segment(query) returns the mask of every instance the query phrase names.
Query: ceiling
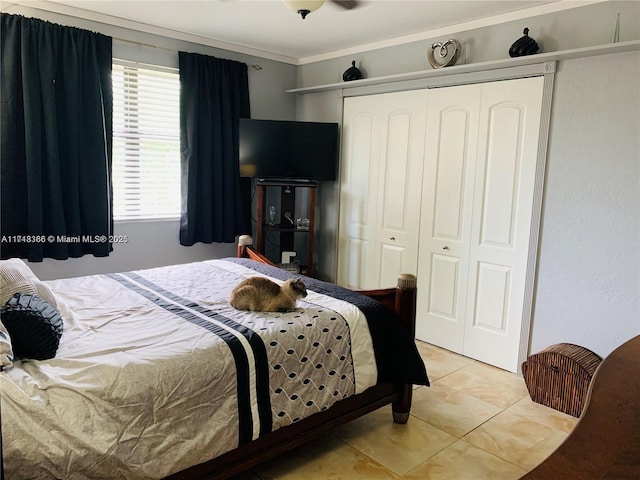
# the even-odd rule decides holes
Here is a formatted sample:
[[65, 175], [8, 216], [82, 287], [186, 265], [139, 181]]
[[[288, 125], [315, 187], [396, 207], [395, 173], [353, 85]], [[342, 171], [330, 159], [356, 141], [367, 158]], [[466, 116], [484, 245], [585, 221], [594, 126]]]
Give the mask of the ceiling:
[[357, 7], [350, 10], [344, 9], [329, 0], [318, 10], [309, 14], [304, 20], [280, 0], [176, 0], [170, 1], [148, 0], [5, 0], [1, 10], [10, 13], [20, 13], [20, 6], [27, 6], [134, 29], [174, 37], [296, 64], [301, 64], [393, 44], [448, 34], [455, 24], [458, 31], [531, 16], [583, 4], [589, 1], [541, 0], [360, 0]]

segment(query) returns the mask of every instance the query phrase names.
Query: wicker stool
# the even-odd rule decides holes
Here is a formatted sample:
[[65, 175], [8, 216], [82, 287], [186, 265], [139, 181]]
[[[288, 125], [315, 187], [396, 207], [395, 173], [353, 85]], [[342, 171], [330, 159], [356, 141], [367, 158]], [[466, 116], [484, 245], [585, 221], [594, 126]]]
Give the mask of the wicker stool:
[[593, 352], [583, 347], [566, 343], [560, 343], [549, 347], [542, 351], [529, 357], [522, 365], [523, 374], [530, 396], [533, 401], [563, 412], [579, 418], [582, 412], [590, 383], [596, 370], [602, 361], [602, 358]]

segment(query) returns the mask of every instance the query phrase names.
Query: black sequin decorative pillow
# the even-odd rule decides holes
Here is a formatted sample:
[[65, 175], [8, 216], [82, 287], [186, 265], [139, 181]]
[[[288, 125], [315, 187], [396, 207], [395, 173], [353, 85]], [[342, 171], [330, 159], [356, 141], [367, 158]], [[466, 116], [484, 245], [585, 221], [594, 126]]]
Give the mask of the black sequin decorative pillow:
[[1, 308], [0, 313], [2, 322], [9, 333], [13, 350], [14, 359], [28, 359], [43, 360], [55, 357], [63, 329], [63, 321], [58, 311], [46, 301], [36, 295], [23, 293], [17, 293]]

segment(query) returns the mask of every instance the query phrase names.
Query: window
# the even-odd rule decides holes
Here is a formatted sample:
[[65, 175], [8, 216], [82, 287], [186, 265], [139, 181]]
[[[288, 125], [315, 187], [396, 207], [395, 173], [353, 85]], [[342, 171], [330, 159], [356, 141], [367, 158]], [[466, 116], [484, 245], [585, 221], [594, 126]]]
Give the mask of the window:
[[113, 118], [113, 211], [115, 220], [173, 218], [180, 216], [180, 151], [179, 116], [179, 74], [175, 70], [152, 67], [145, 68], [138, 64], [118, 61], [114, 63], [112, 72], [114, 109]]

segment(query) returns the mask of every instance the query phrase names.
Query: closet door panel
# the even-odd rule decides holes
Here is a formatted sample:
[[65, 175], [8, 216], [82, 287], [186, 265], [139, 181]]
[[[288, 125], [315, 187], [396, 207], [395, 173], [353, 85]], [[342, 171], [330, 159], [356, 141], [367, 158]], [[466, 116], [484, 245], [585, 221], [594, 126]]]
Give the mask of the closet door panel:
[[463, 222], [465, 218], [464, 205], [467, 194], [464, 181], [467, 168], [467, 152], [469, 145], [466, 138], [470, 112], [456, 106], [445, 111], [441, 112], [439, 130], [440, 135], [438, 156], [440, 160], [436, 166], [435, 184], [436, 182], [433, 227], [433, 237], [445, 241], [462, 242], [464, 233]]
[[367, 269], [365, 268], [367, 264], [367, 258], [371, 257], [373, 246], [371, 242], [364, 242], [356, 238], [350, 238], [346, 240], [347, 244], [346, 248], [351, 254], [343, 258], [343, 270], [345, 277], [345, 284], [354, 285], [360, 285], [366, 282]]
[[380, 277], [379, 288], [388, 287], [392, 284], [388, 282], [395, 277], [397, 283], [398, 276], [406, 271], [400, 266], [407, 263], [406, 258], [406, 249], [395, 245], [381, 244], [380, 247], [381, 251], [379, 256], [380, 260]]
[[523, 121], [525, 113], [523, 105], [500, 104], [491, 108], [488, 114], [486, 156], [483, 160], [484, 176], [482, 195], [483, 206], [482, 210], [481, 243], [491, 245], [511, 248], [513, 240], [516, 202], [519, 194], [518, 190], [522, 156], [520, 151], [522, 140]]
[[477, 289], [476, 302], [474, 310], [470, 312], [474, 319], [474, 327], [483, 329], [498, 334], [507, 335], [506, 326], [508, 322], [508, 296], [512, 269], [506, 266], [481, 262], [477, 262], [475, 275], [476, 277], [475, 284]]
[[468, 253], [470, 240], [472, 207], [471, 200], [474, 182], [480, 106], [480, 84], [429, 90], [425, 152], [418, 272], [417, 338], [462, 354], [468, 267]]
[[529, 78], [483, 84], [480, 120], [480, 137], [477, 160], [477, 172], [473, 200], [473, 219], [469, 254], [470, 270], [467, 300], [468, 311], [464, 333], [464, 354], [507, 370], [517, 372], [531, 225], [540, 124], [543, 83], [543, 77]]
[[451, 256], [436, 254], [431, 255], [431, 263], [430, 268], [431, 274], [430, 283], [431, 287], [428, 300], [429, 304], [429, 313], [451, 321], [456, 322], [459, 318], [459, 311], [460, 267], [461, 259]]
[[381, 265], [377, 288], [394, 286], [400, 273], [417, 273], [419, 225], [420, 219], [420, 201], [424, 155], [424, 143], [426, 123], [427, 89], [385, 94], [382, 109], [381, 164], [378, 191], [379, 212], [376, 236]]
[[380, 155], [380, 145], [382, 102], [382, 95], [347, 98], [344, 101], [344, 110], [342, 132], [342, 156], [340, 182], [340, 220], [338, 250], [338, 284], [354, 289], [376, 288], [379, 269], [378, 263], [372, 260], [376, 250], [376, 241], [377, 203], [378, 199], [377, 190]]
[[346, 212], [346, 219], [349, 236], [353, 238], [366, 239], [373, 238], [375, 223], [375, 190], [369, 190], [370, 180], [376, 178], [374, 168], [377, 163], [376, 145], [377, 141], [376, 124], [378, 120], [369, 114], [362, 114], [354, 118], [353, 133], [351, 140], [350, 156], [359, 160], [345, 165], [344, 171], [343, 184], [348, 186], [349, 203], [350, 207]]

